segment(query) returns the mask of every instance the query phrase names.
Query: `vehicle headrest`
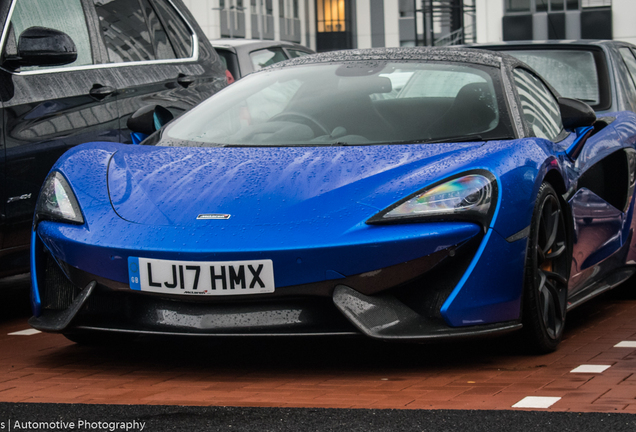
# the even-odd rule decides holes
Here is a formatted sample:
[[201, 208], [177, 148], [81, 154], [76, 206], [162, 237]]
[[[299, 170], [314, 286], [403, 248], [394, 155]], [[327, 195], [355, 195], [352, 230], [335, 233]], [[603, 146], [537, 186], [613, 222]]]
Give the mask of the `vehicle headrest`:
[[454, 103], [455, 105], [460, 104], [465, 106], [477, 103], [483, 104], [492, 105], [494, 99], [489, 87], [486, 83], [470, 83], [461, 88], [456, 97]]
[[392, 91], [392, 84], [390, 79], [386, 77], [374, 76], [368, 76], [366, 77], [359, 76], [355, 77], [340, 77], [338, 84], [338, 92], [351, 92], [366, 95], [381, 93], [388, 93]]

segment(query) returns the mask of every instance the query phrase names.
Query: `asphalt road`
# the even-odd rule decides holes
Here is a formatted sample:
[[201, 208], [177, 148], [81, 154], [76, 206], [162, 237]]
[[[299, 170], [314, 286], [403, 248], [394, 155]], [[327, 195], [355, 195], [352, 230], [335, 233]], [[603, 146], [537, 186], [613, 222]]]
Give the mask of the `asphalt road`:
[[[11, 431], [72, 431], [88, 431], [125, 430], [127, 424], [130, 431], [220, 431], [263, 432], [331, 431], [362, 432], [374, 431], [391, 432], [406, 431], [465, 432], [532, 431], [543, 432], [552, 431], [565, 432], [636, 431], [636, 416], [628, 414], [572, 413], [517, 411], [407, 410], [325, 409], [306, 409], [158, 406], [116, 405], [14, 404], [0, 402], [0, 430], [4, 421], [6, 431], [11, 421]], [[45, 428], [16, 429], [16, 421], [21, 426], [29, 427], [28, 422], [48, 422], [51, 427]], [[68, 423], [74, 423], [75, 428], [68, 428]], [[81, 421], [83, 428], [77, 428]]]

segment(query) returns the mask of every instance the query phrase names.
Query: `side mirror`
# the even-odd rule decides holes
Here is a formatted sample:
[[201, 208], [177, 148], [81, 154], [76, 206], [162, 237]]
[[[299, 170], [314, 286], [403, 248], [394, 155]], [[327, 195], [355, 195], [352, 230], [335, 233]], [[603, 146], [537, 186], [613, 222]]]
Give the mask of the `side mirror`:
[[77, 49], [71, 37], [65, 33], [58, 30], [41, 27], [30, 27], [22, 32], [19, 38], [17, 49], [17, 57], [11, 58], [7, 58], [7, 62], [16, 66], [55, 66], [73, 63], [77, 58]]
[[562, 97], [558, 99], [560, 111], [564, 128], [570, 130], [582, 127], [592, 126], [596, 120], [596, 115], [593, 109], [586, 103], [576, 99]]
[[148, 105], [139, 109], [128, 118], [127, 123], [127, 127], [134, 133], [148, 136], [155, 132], [174, 118], [173, 114], [167, 109], [159, 105]]

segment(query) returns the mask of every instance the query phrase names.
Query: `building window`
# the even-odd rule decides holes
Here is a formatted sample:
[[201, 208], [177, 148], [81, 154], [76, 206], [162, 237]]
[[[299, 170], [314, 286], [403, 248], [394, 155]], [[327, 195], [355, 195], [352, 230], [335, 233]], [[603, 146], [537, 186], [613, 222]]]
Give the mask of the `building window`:
[[582, 3], [583, 8], [604, 7], [610, 6], [610, 8], [612, 4], [612, 0], [582, 0], [583, 5]]
[[401, 18], [408, 17], [413, 17], [414, 13], [415, 2], [411, 0], [399, 0], [399, 13]]
[[535, 7], [535, 11], [538, 12], [547, 12], [548, 10], [548, 0], [538, 0], [536, 3]]
[[[506, 0], [505, 3], [507, 13], [514, 12], [531, 12], [531, 0]], [[543, 0], [538, 0], [541, 1]]]
[[317, 23], [318, 32], [343, 32], [347, 31], [345, 21], [346, 23], [345, 8], [345, 0], [317, 0]]
[[551, 12], [556, 12], [563, 11], [565, 6], [564, 4], [564, 0], [551, 0], [550, 4]]
[[[554, 13], [563, 12], [566, 10], [581, 10], [581, 0], [505, 0], [505, 10], [507, 14], [512, 13], [546, 12]], [[603, 2], [607, 0], [599, 0]]]

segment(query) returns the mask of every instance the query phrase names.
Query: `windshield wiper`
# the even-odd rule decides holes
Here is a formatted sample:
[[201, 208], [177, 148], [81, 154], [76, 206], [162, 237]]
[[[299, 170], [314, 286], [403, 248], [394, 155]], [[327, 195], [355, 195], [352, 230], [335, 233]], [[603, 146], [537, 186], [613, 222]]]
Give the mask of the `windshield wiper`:
[[468, 136], [460, 136], [443, 138], [432, 140], [424, 140], [420, 142], [427, 143], [451, 143], [479, 141], [486, 141], [481, 135], [470, 135]]

